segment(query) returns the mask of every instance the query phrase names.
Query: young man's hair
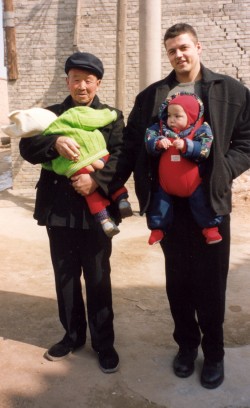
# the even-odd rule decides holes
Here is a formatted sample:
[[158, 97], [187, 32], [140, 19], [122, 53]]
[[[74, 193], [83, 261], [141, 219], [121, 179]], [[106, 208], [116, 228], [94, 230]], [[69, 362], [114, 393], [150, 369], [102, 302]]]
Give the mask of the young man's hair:
[[169, 39], [171, 39], [183, 34], [187, 33], [192, 35], [193, 38], [195, 43], [198, 42], [198, 37], [196, 32], [194, 28], [190, 25], [186, 23], [178, 23], [168, 28], [164, 36], [164, 44]]

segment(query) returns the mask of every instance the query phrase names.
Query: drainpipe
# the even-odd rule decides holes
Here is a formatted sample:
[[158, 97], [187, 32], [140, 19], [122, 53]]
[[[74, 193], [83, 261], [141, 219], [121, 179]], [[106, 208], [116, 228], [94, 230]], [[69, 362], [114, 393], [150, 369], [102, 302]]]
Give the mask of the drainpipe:
[[3, 0], [4, 7], [3, 18], [3, 24], [5, 31], [6, 50], [7, 58], [7, 70], [8, 80], [14, 80], [18, 79], [17, 57], [16, 44], [15, 20], [13, 3], [12, 0]]

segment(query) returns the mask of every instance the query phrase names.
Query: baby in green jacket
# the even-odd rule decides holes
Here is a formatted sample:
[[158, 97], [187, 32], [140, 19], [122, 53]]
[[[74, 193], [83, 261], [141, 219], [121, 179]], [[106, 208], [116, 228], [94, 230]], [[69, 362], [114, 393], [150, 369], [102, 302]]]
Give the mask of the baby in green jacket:
[[[2, 126], [2, 130], [11, 137], [31, 137], [41, 133], [45, 136], [53, 134], [63, 136], [71, 137], [79, 144], [79, 155], [72, 161], [60, 156], [48, 162], [41, 164], [45, 169], [52, 171], [60, 175], [64, 175], [68, 178], [74, 175], [81, 174], [88, 174], [98, 169], [103, 168], [109, 157], [109, 153], [107, 149], [105, 140], [99, 129], [114, 121], [117, 117], [117, 112], [106, 109], [97, 110], [86, 106], [78, 106], [68, 110], [58, 117], [52, 112], [46, 109], [40, 108], [32, 108], [25, 110], [20, 110], [12, 112], [9, 116], [10, 120], [15, 123], [6, 126]], [[105, 233], [110, 238], [119, 233], [119, 229], [110, 217], [107, 207], [110, 203], [109, 199], [103, 196], [97, 191], [85, 197], [90, 211], [94, 216], [97, 222], [100, 222]], [[130, 204], [127, 199], [129, 194], [123, 185], [119, 190], [114, 193], [111, 198], [117, 203], [122, 219], [133, 214]]]

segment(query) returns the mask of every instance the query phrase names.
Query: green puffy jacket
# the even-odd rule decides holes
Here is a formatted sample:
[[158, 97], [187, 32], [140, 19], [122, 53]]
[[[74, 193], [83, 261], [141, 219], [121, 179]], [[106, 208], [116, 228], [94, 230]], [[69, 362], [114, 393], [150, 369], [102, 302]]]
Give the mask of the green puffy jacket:
[[49, 125], [43, 133], [43, 135], [60, 135], [73, 138], [80, 146], [80, 155], [77, 162], [72, 161], [60, 156], [42, 165], [46, 170], [51, 170], [60, 175], [64, 175], [69, 178], [77, 171], [108, 154], [105, 140], [99, 129], [109, 124], [117, 119], [117, 113], [113, 110], [107, 109], [109, 108], [99, 110], [84, 106], [80, 106], [69, 109], [65, 112]]

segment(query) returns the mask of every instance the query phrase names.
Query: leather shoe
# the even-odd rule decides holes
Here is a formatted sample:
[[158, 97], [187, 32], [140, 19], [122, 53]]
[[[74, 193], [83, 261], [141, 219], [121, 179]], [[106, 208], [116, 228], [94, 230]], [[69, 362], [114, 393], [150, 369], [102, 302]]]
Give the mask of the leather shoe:
[[205, 358], [201, 374], [201, 385], [204, 387], [208, 389], [213, 389], [218, 387], [223, 382], [224, 378], [224, 365], [223, 360], [219, 362], [213, 362], [206, 359]]
[[198, 355], [198, 350], [197, 348], [193, 349], [186, 349], [180, 348], [179, 351], [176, 356], [173, 363], [173, 367], [175, 375], [181, 378], [186, 378], [190, 376], [194, 371], [194, 362]]

